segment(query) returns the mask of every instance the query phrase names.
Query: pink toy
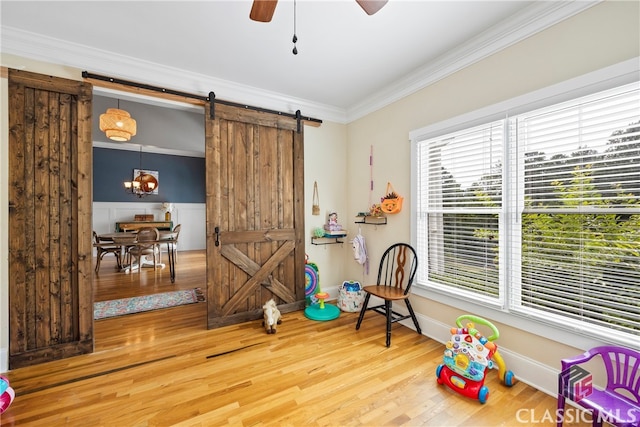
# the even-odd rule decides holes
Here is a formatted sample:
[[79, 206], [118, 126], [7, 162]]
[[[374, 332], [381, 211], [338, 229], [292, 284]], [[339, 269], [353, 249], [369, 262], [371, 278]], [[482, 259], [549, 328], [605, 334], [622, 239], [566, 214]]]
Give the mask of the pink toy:
[[0, 375], [0, 414], [4, 413], [9, 406], [10, 406], [13, 401], [15, 397], [15, 391], [9, 385], [9, 380], [5, 377]]

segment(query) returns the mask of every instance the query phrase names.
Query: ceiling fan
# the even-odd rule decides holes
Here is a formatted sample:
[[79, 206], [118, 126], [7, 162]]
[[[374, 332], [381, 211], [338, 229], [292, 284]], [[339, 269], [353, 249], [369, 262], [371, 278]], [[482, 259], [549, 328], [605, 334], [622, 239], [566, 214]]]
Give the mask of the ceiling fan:
[[[250, 14], [250, 19], [255, 21], [264, 22], [270, 22], [273, 16], [278, 0], [254, 0], [253, 3]], [[389, 0], [355, 0], [368, 15], [372, 15], [379, 11], [387, 2]]]

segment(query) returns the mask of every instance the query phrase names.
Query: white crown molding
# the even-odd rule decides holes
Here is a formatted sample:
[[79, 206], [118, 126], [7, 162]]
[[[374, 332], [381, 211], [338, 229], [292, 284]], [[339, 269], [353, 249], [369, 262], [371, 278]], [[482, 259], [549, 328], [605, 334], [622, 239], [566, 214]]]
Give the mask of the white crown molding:
[[597, 4], [603, 0], [586, 0], [582, 1], [554, 1], [536, 2], [524, 11], [497, 25], [465, 44], [403, 78], [346, 110], [339, 108], [260, 89], [205, 75], [162, 65], [53, 38], [5, 26], [2, 27], [2, 52], [35, 60], [72, 67], [98, 74], [110, 75], [119, 78], [206, 96], [213, 91], [219, 99], [291, 113], [301, 109], [302, 115], [344, 124], [351, 122], [416, 92], [472, 64]]
[[[192, 157], [203, 158], [205, 157], [204, 153], [200, 152], [173, 149], [150, 146], [142, 146], [142, 153], [151, 153], [171, 155], [175, 156]], [[121, 143], [97, 141], [93, 141], [93, 147], [98, 148], [121, 150], [140, 152], [141, 148], [141, 145], [132, 143]]]
[[385, 89], [379, 91], [374, 95], [349, 108], [347, 115], [347, 123], [354, 121], [418, 91], [456, 72], [560, 22], [585, 10], [601, 2], [603, 0], [587, 0], [585, 1], [552, 1], [536, 2], [525, 10], [486, 31], [466, 44], [462, 45], [394, 83]]
[[217, 99], [295, 114], [295, 110], [301, 110], [302, 115], [345, 124], [346, 110], [253, 87], [143, 60], [89, 47], [84, 45], [41, 35], [7, 26], [3, 26], [1, 35], [2, 39], [1, 52], [39, 61], [71, 67], [97, 74], [102, 74], [118, 78], [203, 96], [208, 96], [211, 90], [215, 93]]

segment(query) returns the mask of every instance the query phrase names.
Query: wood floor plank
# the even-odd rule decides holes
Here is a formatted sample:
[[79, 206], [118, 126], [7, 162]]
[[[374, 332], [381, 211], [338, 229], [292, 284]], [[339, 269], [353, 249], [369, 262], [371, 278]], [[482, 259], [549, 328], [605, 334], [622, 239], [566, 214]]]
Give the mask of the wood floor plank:
[[[519, 381], [511, 388], [501, 385], [496, 371], [489, 372], [485, 384], [490, 390], [489, 400], [484, 405], [437, 384], [435, 372], [442, 359], [444, 346], [399, 324], [393, 326], [391, 347], [385, 347], [385, 319], [381, 316], [367, 315], [359, 331], [354, 330], [358, 314], [344, 312], [334, 321], [318, 322], [307, 319], [302, 311], [285, 314], [276, 335], [267, 335], [259, 320], [212, 330], [206, 330], [206, 304], [198, 303], [173, 308], [95, 321], [95, 353], [6, 372], [16, 392], [16, 400], [1, 417], [2, 426], [259, 426], [480, 426], [554, 425], [555, 399]], [[99, 277], [94, 283], [96, 300], [125, 297], [173, 289], [187, 289], [204, 284], [204, 252], [180, 254], [176, 285], [171, 285], [165, 272], [144, 271], [137, 280], [117, 272], [107, 259], [103, 261]], [[582, 427], [590, 424], [574, 422], [569, 427]]]

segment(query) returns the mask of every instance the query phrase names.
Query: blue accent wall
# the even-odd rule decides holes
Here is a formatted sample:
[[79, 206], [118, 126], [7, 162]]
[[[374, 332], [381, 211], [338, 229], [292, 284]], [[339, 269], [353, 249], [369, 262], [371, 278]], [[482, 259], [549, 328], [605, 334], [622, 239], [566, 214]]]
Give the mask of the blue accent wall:
[[[179, 156], [142, 152], [142, 162], [140, 162], [140, 153], [135, 151], [101, 148], [93, 147], [93, 202], [152, 202], [193, 203], [205, 203], [206, 194], [205, 187], [205, 158]], [[140, 198], [134, 196], [124, 191], [123, 182], [133, 180], [133, 169], [139, 169], [141, 164], [142, 169], [158, 171], [158, 195], [150, 195]]]

